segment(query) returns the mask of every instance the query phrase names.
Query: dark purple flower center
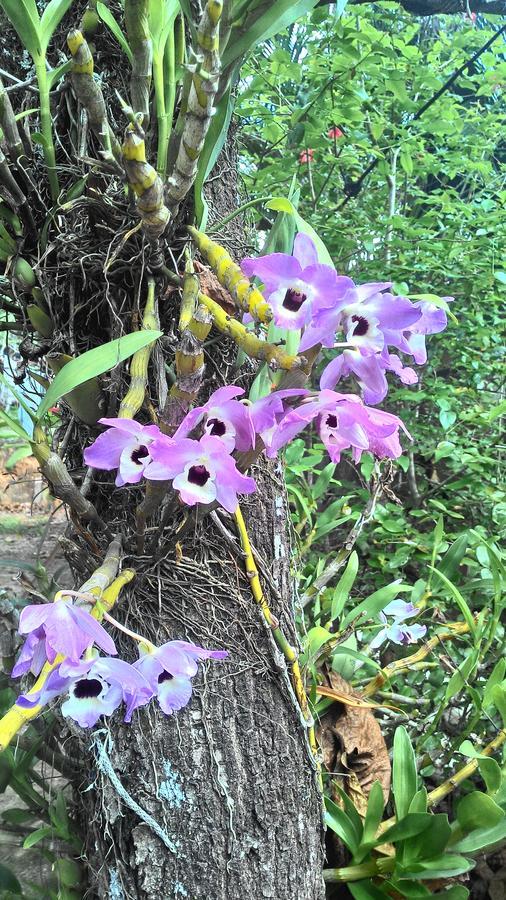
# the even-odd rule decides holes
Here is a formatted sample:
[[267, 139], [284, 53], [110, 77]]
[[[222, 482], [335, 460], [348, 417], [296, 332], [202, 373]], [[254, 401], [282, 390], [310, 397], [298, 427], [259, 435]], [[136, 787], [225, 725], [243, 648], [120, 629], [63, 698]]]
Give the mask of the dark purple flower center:
[[289, 311], [298, 312], [301, 306], [307, 298], [305, 294], [294, 289], [290, 288], [286, 291], [285, 297], [282, 304], [284, 308]]
[[133, 451], [131, 455], [131, 461], [138, 465], [142, 465], [141, 460], [147, 457], [149, 454], [148, 448], [144, 445], [141, 445]]
[[207, 469], [204, 465], [195, 465], [190, 468], [188, 474], [188, 481], [191, 483], [202, 487], [206, 484], [210, 477], [210, 474]]
[[84, 699], [95, 698], [99, 696], [102, 690], [103, 686], [102, 682], [97, 679], [83, 679], [78, 681], [74, 686], [73, 694], [78, 699]]
[[338, 420], [336, 416], [332, 414], [331, 414], [327, 416], [326, 422], [327, 426], [331, 429], [333, 429], [337, 428], [338, 422]]
[[366, 318], [359, 316], [353, 315], [351, 321], [357, 323], [353, 331], [353, 335], [360, 337], [365, 335], [368, 330], [369, 324]]
[[208, 420], [207, 424], [209, 433], [214, 436], [221, 437], [226, 434], [226, 426], [224, 422], [216, 418], [213, 418]]
[[158, 677], [158, 682], [159, 684], [172, 680], [174, 676], [170, 673], [168, 671], [164, 670]]

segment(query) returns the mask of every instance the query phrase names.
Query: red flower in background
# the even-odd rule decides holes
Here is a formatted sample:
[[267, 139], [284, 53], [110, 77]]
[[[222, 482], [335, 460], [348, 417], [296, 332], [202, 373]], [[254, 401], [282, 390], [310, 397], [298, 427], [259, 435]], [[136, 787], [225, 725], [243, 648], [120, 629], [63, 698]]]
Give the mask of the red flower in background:
[[336, 140], [341, 138], [344, 137], [344, 133], [342, 132], [340, 128], [334, 125], [335, 126], [331, 127], [327, 133], [327, 136], [332, 139], [336, 139]]
[[307, 149], [300, 153], [299, 160], [300, 164], [305, 164], [310, 163], [314, 161], [314, 150], [310, 148], [305, 148]]

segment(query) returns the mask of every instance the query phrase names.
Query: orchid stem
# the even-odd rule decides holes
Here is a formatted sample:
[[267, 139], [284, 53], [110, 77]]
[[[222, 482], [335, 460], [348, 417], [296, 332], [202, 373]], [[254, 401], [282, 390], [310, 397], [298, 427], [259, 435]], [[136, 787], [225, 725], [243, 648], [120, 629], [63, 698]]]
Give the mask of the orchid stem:
[[103, 619], [110, 623], [119, 630], [137, 642], [145, 645], [151, 649], [149, 650], [155, 650], [154, 645], [146, 638], [131, 630], [117, 620], [108, 613], [104, 611], [103, 615]]
[[234, 515], [242, 549], [244, 553], [246, 572], [254, 599], [260, 607], [265, 621], [271, 630], [276, 643], [283, 654], [291, 672], [294, 691], [307, 727], [309, 744], [321, 777], [318, 750], [313, 721], [309, 708], [308, 698], [305, 690], [300, 669], [297, 650], [290, 644], [279, 625], [278, 621], [272, 613], [263, 592], [243, 516], [239, 506]]

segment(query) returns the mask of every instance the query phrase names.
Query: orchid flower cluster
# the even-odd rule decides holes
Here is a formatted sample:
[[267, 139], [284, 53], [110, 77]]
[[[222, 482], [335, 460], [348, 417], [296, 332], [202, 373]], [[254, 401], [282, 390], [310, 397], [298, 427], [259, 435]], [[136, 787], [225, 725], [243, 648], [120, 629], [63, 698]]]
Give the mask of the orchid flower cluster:
[[[255, 480], [241, 471], [236, 454], [264, 451], [270, 458], [313, 421], [332, 461], [339, 462], [342, 451], [351, 449], [355, 463], [366, 450], [378, 457], [396, 458], [402, 454], [399, 435], [401, 429], [410, 437], [399, 417], [364, 404], [378, 404], [389, 390], [385, 373], [392, 370], [406, 385], [417, 381], [415, 370], [404, 365], [399, 355], [391, 352], [392, 348], [412, 356], [417, 364], [426, 362], [425, 335], [441, 331], [446, 325], [445, 310], [423, 301], [414, 302], [390, 292], [391, 284], [384, 282], [356, 285], [350, 277], [338, 275], [333, 267], [319, 262], [316, 246], [310, 237], [300, 232], [295, 239], [293, 255], [278, 253], [242, 260], [242, 270], [247, 276], [260, 278], [277, 327], [302, 332], [299, 351], [332, 347], [339, 351], [322, 372], [319, 392], [293, 388], [279, 389], [251, 403], [243, 398], [243, 389], [229, 385], [216, 390], [205, 404], [191, 410], [171, 437], [164, 435], [156, 425], [144, 425], [127, 418], [100, 420], [107, 428], [84, 453], [85, 463], [100, 470], [117, 470], [116, 485], [137, 484], [141, 479], [171, 481], [182, 502], [188, 505], [217, 503], [233, 514], [237, 508], [238, 495], [255, 491]], [[333, 387], [348, 375], [355, 376], [366, 403], [355, 393], [337, 393]]]
[[[371, 406], [383, 400], [388, 390], [385, 372], [394, 372], [406, 385], [416, 382], [417, 376], [392, 349], [411, 356], [417, 364], [426, 361], [425, 336], [442, 330], [447, 325], [444, 308], [392, 294], [388, 282], [359, 285], [319, 261], [316, 246], [308, 236], [298, 233], [292, 255], [277, 253], [243, 260], [242, 269], [247, 276], [260, 279], [277, 327], [300, 332], [300, 353], [311, 350], [314, 360], [322, 347], [338, 351], [322, 372], [319, 391], [281, 386], [253, 402], [246, 400], [242, 388], [232, 385], [221, 387], [202, 405], [190, 410], [173, 435], [167, 436], [154, 424], [144, 425], [130, 418], [104, 418], [99, 421], [108, 428], [83, 453], [87, 465], [104, 470], [117, 470], [116, 485], [138, 484], [141, 480], [171, 482], [181, 501], [190, 506], [216, 503], [232, 514], [238, 510], [238, 495], [253, 493], [256, 481], [241, 470], [262, 451], [270, 458], [313, 422], [333, 462], [339, 462], [342, 452], [351, 449], [355, 463], [366, 450], [378, 457], [396, 458], [402, 454], [399, 433], [406, 430], [399, 417]], [[208, 650], [186, 641], [172, 640], [158, 647], [105, 616], [137, 641], [140, 655], [134, 664], [118, 659], [114, 642], [95, 616], [69, 598], [72, 592], [60, 592], [52, 604], [27, 606], [21, 613], [19, 631], [27, 637], [12, 675], [48, 673], [40, 690], [33, 689], [16, 701], [20, 707], [33, 708], [66, 693], [61, 712], [85, 727], [92, 727], [102, 715], [110, 715], [124, 703], [127, 723], [135, 710], [155, 697], [164, 713], [171, 714], [188, 704], [199, 660], [226, 658], [226, 651]], [[372, 649], [388, 639], [400, 644], [414, 642], [426, 632], [423, 626], [404, 624], [419, 610], [396, 600], [380, 614], [384, 626], [370, 644]], [[354, 376], [363, 395], [335, 392], [334, 387], [349, 374]]]
[[[122, 703], [126, 706], [124, 721], [130, 722], [135, 709], [155, 698], [164, 713], [170, 715], [187, 705], [192, 695], [192, 680], [197, 672], [199, 659], [224, 659], [229, 653], [219, 650], [208, 650], [186, 641], [174, 640], [157, 647], [148, 641], [139, 640], [140, 656], [133, 664], [116, 658], [117, 652], [114, 641], [102, 625], [86, 609], [76, 604], [61, 591], [53, 603], [25, 606], [20, 615], [19, 632], [28, 635], [12, 672], [14, 678], [30, 672], [37, 677], [48, 662], [53, 667], [40, 690], [30, 692], [17, 698], [17, 706], [28, 709], [46, 704], [56, 697], [67, 696], [61, 707], [62, 715], [72, 718], [82, 727], [93, 727], [101, 716], [110, 716]], [[108, 656], [100, 656], [97, 648], [103, 650]]]

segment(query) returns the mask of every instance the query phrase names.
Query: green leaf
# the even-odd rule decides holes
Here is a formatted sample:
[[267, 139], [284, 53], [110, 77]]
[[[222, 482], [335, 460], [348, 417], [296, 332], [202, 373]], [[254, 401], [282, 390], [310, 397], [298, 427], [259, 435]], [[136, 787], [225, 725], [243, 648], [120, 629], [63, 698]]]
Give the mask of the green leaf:
[[376, 591], [363, 601], [356, 607], [348, 613], [341, 624], [343, 630], [353, 621], [363, 616], [373, 617], [401, 593], [411, 589], [411, 586], [403, 585], [400, 581], [396, 581]]
[[501, 768], [495, 759], [487, 757], [483, 757], [479, 759], [478, 766], [480, 774], [484, 781], [489, 794], [495, 794], [501, 787], [503, 777]]
[[22, 895], [22, 889], [20, 884], [14, 873], [8, 868], [1, 863], [0, 864], [0, 890], [3, 892], [8, 892], [19, 895]]
[[1, 5], [18, 35], [23, 46], [29, 52], [33, 59], [40, 58], [42, 51], [40, 33], [40, 22], [35, 0], [1, 0]]
[[466, 872], [474, 867], [474, 862], [466, 859], [465, 857], [452, 854], [446, 854], [435, 859], [413, 863], [405, 867], [399, 865], [399, 873], [404, 878], [427, 880], [441, 878], [450, 878]]
[[426, 831], [431, 827], [432, 816], [428, 813], [406, 813], [402, 820], [387, 829], [375, 843], [376, 847], [386, 843], [395, 843], [416, 837]]
[[409, 809], [409, 813], [427, 813], [427, 791], [425, 787], [423, 787], [416, 792], [410, 804]]
[[305, 664], [310, 663], [316, 659], [322, 646], [330, 640], [336, 637], [326, 629], [320, 626], [315, 626], [308, 631], [304, 639], [304, 653], [300, 663]]
[[506, 818], [504, 811], [498, 806], [490, 796], [479, 791], [474, 791], [464, 797], [458, 802], [456, 813], [458, 822], [464, 832], [469, 832], [474, 830], [493, 827], [498, 824]]
[[394, 738], [393, 751], [392, 785], [397, 821], [406, 818], [411, 803], [417, 791], [417, 775], [414, 751], [405, 727], [401, 726], [396, 729]]
[[96, 4], [97, 13], [116, 39], [126, 55], [131, 64], [133, 60], [133, 55], [127, 39], [120, 26], [107, 6], [100, 0]]
[[446, 688], [444, 700], [448, 702], [466, 686], [467, 680], [474, 669], [478, 661], [478, 650], [474, 649], [469, 652], [451, 677]]
[[489, 850], [502, 845], [506, 839], [506, 816], [504, 816], [501, 822], [492, 827], [488, 827], [475, 830], [452, 846], [452, 850], [464, 854], [472, 854], [485, 849]]
[[340, 616], [349, 597], [350, 592], [357, 577], [359, 561], [355, 550], [350, 555], [346, 567], [333, 592], [331, 610], [331, 622], [336, 621]]
[[0, 408], [0, 421], [9, 426], [16, 435], [24, 440], [29, 441], [31, 440], [31, 437], [19, 423], [4, 410]]
[[367, 808], [363, 826], [363, 835], [361, 843], [365, 844], [374, 841], [383, 814], [384, 806], [384, 798], [382, 786], [379, 781], [375, 781], [369, 793]]
[[355, 900], [384, 900], [388, 895], [374, 885], [372, 881], [364, 879], [357, 882], [347, 882], [346, 887], [349, 891]]
[[360, 840], [360, 836], [356, 832], [354, 825], [346, 813], [342, 810], [329, 798], [325, 796], [325, 804], [326, 810], [325, 819], [327, 826], [338, 835], [354, 856], [358, 848]]
[[51, 38], [63, 17], [72, 4], [73, 0], [51, 0], [45, 8], [40, 21], [40, 32], [42, 51], [45, 53]]
[[277, 0], [267, 6], [266, 11], [255, 18], [255, 10], [240, 27], [233, 29], [227, 46], [222, 59], [222, 68], [229, 68], [231, 64], [245, 56], [256, 45], [265, 41], [269, 38], [284, 31], [299, 18], [312, 10], [317, 4], [318, 0]]
[[505, 688], [501, 685], [497, 685], [492, 688], [492, 696], [493, 702], [497, 709], [500, 714], [503, 721], [503, 727], [506, 728], [506, 692]]
[[446, 552], [441, 561], [439, 567], [439, 572], [452, 581], [458, 573], [460, 564], [466, 553], [469, 542], [469, 534], [467, 530], [459, 535]]
[[473, 616], [466, 601], [460, 592], [450, 580], [438, 569], [432, 566], [429, 566], [437, 577], [444, 583], [456, 601], [473, 637], [476, 637], [476, 629]]
[[37, 814], [27, 808], [11, 808], [2, 812], [1, 817], [4, 821], [10, 824], [20, 825], [37, 817]]
[[22, 845], [24, 849], [28, 849], [46, 838], [53, 836], [54, 832], [53, 828], [49, 826], [42, 826], [27, 836]]
[[331, 462], [325, 466], [318, 476], [311, 489], [311, 495], [314, 500], [320, 499], [326, 492], [332, 478], [335, 472], [336, 467], [335, 463]]
[[135, 352], [159, 338], [163, 332], [151, 330], [131, 333], [86, 352], [65, 365], [54, 379], [37, 411], [39, 421], [57, 401], [78, 386], [112, 368], [135, 353]]
[[203, 194], [203, 186], [215, 165], [226, 139], [234, 107], [234, 99], [231, 88], [225, 92], [218, 104], [207, 133], [202, 151], [199, 157], [197, 172], [194, 185], [194, 191], [195, 213], [199, 230], [205, 230], [208, 216], [208, 206]]

